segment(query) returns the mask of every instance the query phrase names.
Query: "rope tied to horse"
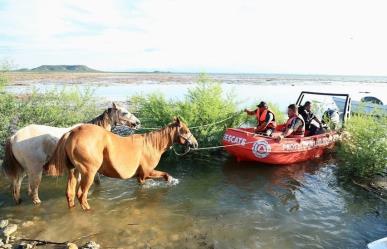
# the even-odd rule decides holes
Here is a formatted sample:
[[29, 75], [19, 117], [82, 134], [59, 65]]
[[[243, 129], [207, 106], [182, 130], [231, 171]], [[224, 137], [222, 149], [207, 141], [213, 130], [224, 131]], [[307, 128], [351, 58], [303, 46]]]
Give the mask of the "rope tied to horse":
[[225, 145], [211, 146], [207, 147], [195, 148], [187, 147], [188, 149], [182, 153], [177, 152], [173, 146], [170, 147], [177, 156], [182, 156], [186, 155], [190, 152], [193, 151], [197, 151], [210, 150], [223, 148], [230, 147], [244, 146], [247, 144], [252, 144], [256, 142], [257, 141], [254, 141], [250, 142], [246, 142], [242, 144], [237, 144]]
[[[212, 123], [201, 125], [190, 127], [190, 130], [195, 129], [197, 129], [214, 125], [222, 123], [227, 121], [233, 118], [234, 118], [239, 115], [242, 111], [237, 111], [239, 112], [235, 112], [232, 116], [226, 118]], [[140, 130], [157, 130], [163, 128], [161, 127], [141, 127], [137, 129]]]

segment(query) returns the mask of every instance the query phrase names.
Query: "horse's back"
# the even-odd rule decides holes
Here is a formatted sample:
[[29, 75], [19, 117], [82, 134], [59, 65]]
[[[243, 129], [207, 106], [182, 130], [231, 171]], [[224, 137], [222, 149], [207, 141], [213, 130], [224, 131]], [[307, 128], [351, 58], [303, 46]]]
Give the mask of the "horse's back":
[[25, 167], [29, 164], [33, 164], [38, 166], [45, 163], [52, 154], [55, 149], [57, 143], [61, 136], [71, 128], [60, 128], [43, 125], [32, 124], [18, 130], [10, 139], [12, 146], [12, 150], [17, 160]]
[[54, 127], [50, 126], [34, 124], [32, 124], [18, 130], [13, 136], [13, 141], [17, 142], [29, 139], [33, 137], [41, 136], [47, 134], [48, 134], [59, 139], [62, 135], [70, 130], [80, 124], [67, 128]]

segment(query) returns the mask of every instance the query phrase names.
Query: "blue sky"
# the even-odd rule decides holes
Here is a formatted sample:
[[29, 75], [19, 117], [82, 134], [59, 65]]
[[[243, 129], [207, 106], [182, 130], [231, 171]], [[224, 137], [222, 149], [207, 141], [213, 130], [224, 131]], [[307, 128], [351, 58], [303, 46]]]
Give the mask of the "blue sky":
[[129, 1], [67, 0], [63, 1], [23, 0], [14, 1], [0, 0], [0, 59], [11, 59], [18, 67], [34, 67], [44, 64], [84, 64], [97, 69], [104, 70], [132, 71], [139, 70], [159, 70], [197, 72], [220, 72], [334, 74], [372, 75], [387, 75], [387, 17], [385, 13], [387, 2], [383, 0], [291, 0], [232, 0], [139, 0]]

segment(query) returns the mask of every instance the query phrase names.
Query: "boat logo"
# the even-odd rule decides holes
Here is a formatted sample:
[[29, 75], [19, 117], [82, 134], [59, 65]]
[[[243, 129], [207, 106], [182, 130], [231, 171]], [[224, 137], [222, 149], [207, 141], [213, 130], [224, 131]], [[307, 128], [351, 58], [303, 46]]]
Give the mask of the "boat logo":
[[271, 147], [267, 142], [267, 141], [262, 140], [264, 141], [258, 141], [253, 144], [252, 149], [253, 154], [258, 158], [264, 158], [268, 156], [271, 151]]

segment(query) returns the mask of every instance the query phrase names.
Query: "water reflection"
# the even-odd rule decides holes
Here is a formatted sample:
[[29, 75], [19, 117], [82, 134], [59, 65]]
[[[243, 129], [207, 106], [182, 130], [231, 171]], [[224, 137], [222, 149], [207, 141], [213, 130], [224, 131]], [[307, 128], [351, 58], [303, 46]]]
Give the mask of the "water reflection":
[[328, 161], [329, 157], [325, 157], [324, 159], [284, 166], [278, 166], [268, 165], [251, 162], [241, 162], [237, 163], [234, 159], [227, 160], [223, 168], [223, 173], [229, 183], [237, 187], [253, 193], [259, 188], [262, 188], [268, 194], [280, 200], [282, 204], [289, 207], [289, 212], [297, 211], [299, 208], [299, 204], [296, 193], [304, 186], [303, 184], [306, 175], [310, 176], [316, 173], [322, 167], [326, 166]]
[[[94, 186], [89, 198], [93, 206], [92, 212], [82, 212], [79, 207], [71, 210], [67, 209], [64, 194], [65, 178], [44, 178], [41, 189], [43, 204], [39, 207], [35, 207], [27, 200], [20, 206], [14, 206], [5, 179], [0, 177], [0, 217], [7, 217], [13, 220], [19, 220], [20, 230], [24, 237], [28, 237], [58, 241], [72, 240], [81, 236], [93, 234], [89, 239], [97, 240], [103, 247], [140, 248], [152, 247], [157, 248], [350, 248], [365, 247], [366, 243], [383, 236], [387, 229], [386, 204], [351, 185], [343, 185], [336, 178], [334, 162], [329, 156], [321, 159], [294, 165], [276, 167], [251, 163], [238, 163], [231, 159], [216, 155], [206, 159], [186, 160], [186, 158], [176, 162], [161, 161], [160, 169], [168, 172], [181, 181], [176, 186], [169, 186], [162, 182], [156, 182], [147, 187], [140, 187], [135, 179], [119, 180], [103, 177], [101, 186]], [[33, 228], [24, 226], [24, 221], [33, 221]]]

